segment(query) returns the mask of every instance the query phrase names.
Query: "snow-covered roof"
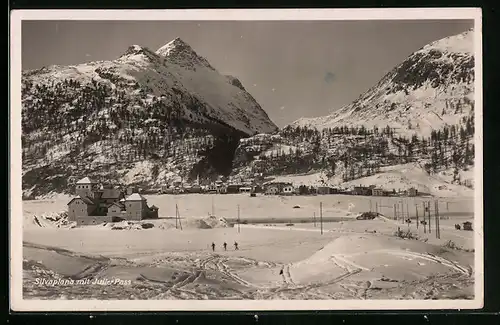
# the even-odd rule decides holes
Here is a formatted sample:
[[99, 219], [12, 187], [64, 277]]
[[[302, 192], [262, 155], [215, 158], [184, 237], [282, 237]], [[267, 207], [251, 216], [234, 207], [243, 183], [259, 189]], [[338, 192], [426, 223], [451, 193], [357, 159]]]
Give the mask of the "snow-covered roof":
[[81, 179], [77, 182], [75, 183], [78, 184], [93, 184], [96, 182], [93, 182], [89, 177], [85, 177]]
[[134, 193], [132, 194], [126, 198], [126, 201], [141, 201], [146, 200], [143, 196], [138, 193]]

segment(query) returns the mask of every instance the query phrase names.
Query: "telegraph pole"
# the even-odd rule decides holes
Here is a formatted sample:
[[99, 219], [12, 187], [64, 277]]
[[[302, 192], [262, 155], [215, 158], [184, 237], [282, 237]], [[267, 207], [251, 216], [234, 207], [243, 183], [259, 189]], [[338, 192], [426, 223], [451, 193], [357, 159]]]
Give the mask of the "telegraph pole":
[[440, 239], [440, 227], [439, 222], [440, 224], [439, 209], [439, 203], [437, 200], [435, 203], [435, 210], [436, 228], [436, 238]]
[[320, 222], [321, 230], [321, 234], [323, 234], [323, 227], [322, 212], [322, 202], [320, 202]]
[[238, 203], [237, 210], [238, 226], [238, 233], [240, 233], [240, 207]]
[[181, 230], [182, 230], [182, 227], [180, 214], [178, 208], [177, 204], [176, 207], [177, 213], [179, 225]]
[[418, 212], [418, 208], [417, 204], [415, 204], [416, 216], [416, 226], [418, 230], [419, 227], [419, 219]]
[[428, 229], [430, 234], [431, 232], [431, 219], [430, 206], [430, 202], [431, 201], [427, 202], [427, 206], [428, 222], [429, 222], [428, 224]]
[[176, 227], [176, 229], [178, 229], [178, 207], [176, 203], [175, 219]]

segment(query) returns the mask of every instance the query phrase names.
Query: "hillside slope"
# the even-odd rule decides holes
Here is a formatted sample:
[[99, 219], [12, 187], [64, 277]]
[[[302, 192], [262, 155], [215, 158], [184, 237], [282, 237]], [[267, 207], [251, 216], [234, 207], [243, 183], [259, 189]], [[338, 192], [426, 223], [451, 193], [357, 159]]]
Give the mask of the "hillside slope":
[[66, 188], [69, 176], [77, 177], [86, 175], [127, 184], [135, 183], [160, 184], [171, 174], [186, 177], [201, 174], [230, 173], [232, 156], [240, 138], [259, 133], [273, 132], [278, 129], [260, 106], [235, 77], [221, 75], [202, 57], [187, 44], [178, 38], [154, 52], [138, 45], [130, 46], [117, 60], [92, 62], [73, 66], [50, 66], [38, 70], [24, 71], [22, 75], [23, 189], [26, 195], [42, 195], [52, 191], [61, 192]]

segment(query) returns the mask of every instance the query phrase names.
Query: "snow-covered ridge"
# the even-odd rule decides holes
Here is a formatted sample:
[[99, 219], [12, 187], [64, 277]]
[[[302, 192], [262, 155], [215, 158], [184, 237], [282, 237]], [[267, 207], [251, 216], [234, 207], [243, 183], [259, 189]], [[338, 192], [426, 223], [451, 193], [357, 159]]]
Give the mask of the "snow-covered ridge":
[[410, 135], [414, 134], [427, 136], [434, 130], [440, 129], [445, 125], [456, 125], [460, 123], [461, 119], [474, 113], [474, 52], [473, 31], [469, 30], [463, 33], [445, 38], [431, 43], [418, 50], [387, 74], [375, 85], [350, 104], [345, 106], [329, 115], [315, 118], [301, 118], [291, 124], [293, 126], [304, 126], [321, 129], [344, 125], [349, 126], [356, 126], [363, 125], [368, 128], [376, 127], [381, 128], [388, 126], [395, 128], [396, 132]]
[[168, 105], [172, 98], [181, 96], [180, 101], [185, 102], [190, 97], [196, 102], [201, 103], [205, 108], [190, 106], [183, 109], [182, 118], [201, 124], [219, 122], [221, 126], [228, 126], [249, 135], [276, 131], [277, 128], [257, 102], [243, 87], [240, 81], [235, 78], [230, 79], [218, 73], [209, 63], [206, 59], [198, 55], [189, 45], [177, 37], [154, 52], [145, 47], [134, 45], [130, 46], [118, 59], [111, 61], [99, 61], [70, 66], [51, 66], [40, 69], [23, 72], [23, 83], [33, 86], [44, 85], [50, 86], [56, 83], [71, 79], [79, 82], [84, 85], [95, 81], [106, 84], [112, 88], [134, 88], [126, 91], [131, 95], [136, 94], [138, 88], [146, 91], [149, 95], [162, 98], [164, 104]]
[[475, 30], [471, 29], [461, 34], [452, 36], [441, 39], [431, 43], [423, 47], [420, 51], [428, 51], [432, 49], [437, 50], [444, 52], [458, 53], [462, 53], [470, 55], [474, 55], [474, 31]]

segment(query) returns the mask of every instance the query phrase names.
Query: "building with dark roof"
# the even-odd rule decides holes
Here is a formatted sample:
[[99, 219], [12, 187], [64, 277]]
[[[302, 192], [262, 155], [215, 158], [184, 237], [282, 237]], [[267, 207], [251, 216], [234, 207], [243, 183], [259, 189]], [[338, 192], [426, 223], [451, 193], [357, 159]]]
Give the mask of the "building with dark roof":
[[78, 225], [89, 225], [98, 224], [106, 222], [115, 222], [125, 220], [141, 220], [151, 218], [158, 218], [158, 208], [154, 206], [150, 207], [147, 205], [147, 201], [143, 196], [138, 193], [132, 193], [126, 197], [124, 192], [116, 188], [98, 188], [97, 183], [86, 177], [76, 183], [75, 190], [77, 196], [68, 202], [68, 217], [69, 221], [76, 221]]

